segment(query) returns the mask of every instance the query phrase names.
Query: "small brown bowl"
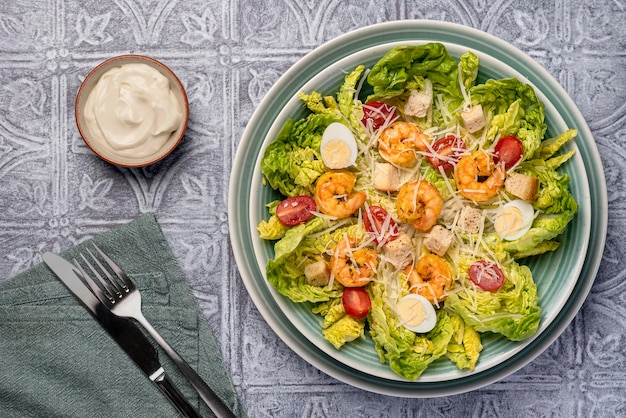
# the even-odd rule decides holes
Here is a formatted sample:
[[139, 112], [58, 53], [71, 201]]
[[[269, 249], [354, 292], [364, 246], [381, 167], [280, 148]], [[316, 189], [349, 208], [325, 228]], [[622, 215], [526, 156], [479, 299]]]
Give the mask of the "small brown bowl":
[[[121, 55], [106, 60], [93, 69], [84, 80], [79, 89], [75, 104], [75, 115], [77, 126], [81, 136], [88, 147], [102, 159], [114, 165], [126, 167], [143, 167], [160, 161], [172, 152], [178, 145], [182, 139], [186, 130], [189, 114], [189, 106], [187, 97], [184, 87], [173, 71], [159, 61], [149, 57], [138, 55]], [[170, 88], [173, 92], [174, 96], [181, 107], [182, 113], [182, 119], [177, 129], [171, 133], [163, 146], [156, 152], [143, 156], [128, 155], [132, 151], [122, 152], [127, 155], [121, 155], [110, 146], [104, 146], [101, 142], [96, 140], [85, 117], [85, 105], [90, 94], [106, 72], [116, 67], [135, 63], [146, 64], [160, 72], [169, 82]]]

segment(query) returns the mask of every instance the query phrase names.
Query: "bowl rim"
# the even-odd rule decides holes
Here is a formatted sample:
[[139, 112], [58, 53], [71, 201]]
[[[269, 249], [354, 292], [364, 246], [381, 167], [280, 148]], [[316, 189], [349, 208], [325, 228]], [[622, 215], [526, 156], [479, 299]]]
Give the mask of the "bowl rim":
[[[542, 304], [541, 325], [534, 335], [515, 343], [517, 345], [494, 356], [491, 352], [482, 354], [480, 363], [470, 372], [457, 369], [432, 376], [430, 368], [418, 380], [425, 383], [457, 380], [459, 372], [466, 375], [483, 373], [503, 361], [501, 357], [511, 357], [523, 349], [543, 333], [566, 303], [576, 281], [568, 281], [565, 286], [560, 286], [558, 304], [550, 303], [550, 310]], [[392, 48], [407, 45], [421, 45], [424, 41], [403, 40], [394, 42], [382, 43], [375, 46], [364, 48], [327, 65], [324, 69], [303, 81], [299, 90], [307, 92], [314, 90], [330, 95], [329, 85], [321, 86], [325, 80], [332, 79], [334, 74], [342, 74], [359, 64], [363, 64], [371, 57], [379, 57]], [[306, 327], [302, 316], [310, 313], [302, 314], [295, 304], [270, 285], [267, 281], [263, 263], [259, 263], [259, 267], [276, 304], [304, 337], [329, 356], [338, 358], [344, 365], [364, 372], [362, 358], [353, 358], [354, 353], [343, 355], [353, 347], [349, 346], [337, 354], [337, 350], [325, 341], [317, 330]], [[505, 71], [508, 76], [513, 76], [536, 89], [537, 96], [545, 105], [545, 114], [558, 134], [569, 128], [549, 98], [521, 73], [509, 65], [481, 51], [473, 49], [474, 53], [480, 58], [482, 72]], [[585, 238], [577, 244], [580, 253], [585, 253], [589, 240], [589, 200], [588, 179], [585, 171], [581, 169], [577, 199], [579, 209], [575, 221], [580, 223]], [[291, 118], [302, 106], [301, 100], [294, 95], [282, 108], [274, 119], [268, 123], [269, 128], [263, 139], [264, 146], [268, 146], [280, 131], [285, 121]], [[263, 195], [261, 189], [270, 187], [263, 184], [260, 168], [264, 147], [255, 158], [251, 190], [251, 196]], [[452, 56], [458, 57], [469, 48], [457, 43], [442, 41]], [[257, 237], [253, 241], [255, 255], [257, 260], [262, 260], [267, 242]], [[405, 381], [388, 368], [382, 371], [378, 370], [370, 375], [390, 380]], [[569, 171], [582, 164], [579, 150], [573, 142], [565, 146], [570, 147], [576, 152], [568, 166]], [[569, 274], [578, 276], [582, 270], [584, 259], [578, 257], [570, 266]], [[259, 218], [259, 213], [254, 213], [251, 206], [250, 213], [250, 224], [256, 225], [267, 217], [265, 212]], [[536, 281], [539, 294], [540, 290], [540, 282]], [[251, 235], [257, 230], [252, 228]], [[538, 275], [535, 280], [543, 278]], [[569, 246], [570, 251], [575, 247]]]
[[[169, 155], [180, 143], [185, 135], [189, 119], [189, 104], [187, 95], [184, 86], [176, 74], [166, 65], [160, 61], [149, 56], [138, 54], [122, 54], [107, 59], [101, 62], [90, 71], [81, 83], [75, 98], [75, 107], [74, 112], [76, 125], [82, 139], [89, 149], [101, 159], [111, 164], [122, 167], [133, 168], [145, 167], [160, 161]], [[173, 88], [182, 96], [183, 118], [180, 128], [175, 132], [178, 132], [176, 140], [172, 142], [170, 146], [161, 150], [159, 153], [147, 160], [135, 162], [128, 162], [116, 160], [104, 154], [99, 150], [90, 142], [86, 133], [86, 129], [81, 123], [81, 104], [88, 99], [89, 95], [86, 89], [87, 84], [95, 77], [103, 74], [120, 61], [142, 62], [147, 64], [156, 69], [174, 83]], [[97, 80], [93, 85], [97, 84]]]
[[[602, 252], [605, 245], [608, 219], [606, 183], [599, 153], [588, 125], [574, 102], [551, 74], [529, 55], [510, 43], [476, 28], [445, 21], [411, 19], [368, 25], [343, 34], [328, 41], [315, 48], [295, 63], [275, 82], [250, 117], [248, 125], [244, 131], [233, 163], [229, 191], [229, 225], [233, 251], [238, 266], [241, 270], [242, 281], [262, 317], [284, 343], [307, 362], [321, 371], [343, 382], [365, 390], [395, 396], [420, 398], [456, 394], [480, 388], [510, 375], [532, 361], [560, 336], [580, 309], [590, 290], [600, 265]], [[266, 127], [260, 132], [252, 132], [262, 119], [275, 116], [279, 111], [271, 110], [267, 112], [261, 110], [276, 101], [272, 97], [278, 91], [294, 83], [287, 78], [298, 74], [315, 59], [328, 58], [329, 50], [334, 48], [338, 50], [329, 62], [329, 65], [357, 51], [350, 51], [362, 43], [359, 38], [371, 38], [373, 32], [395, 39], [411, 35], [414, 41], [436, 41], [445, 33], [452, 33], [451, 38], [465, 40], [469, 37], [467, 48], [479, 50], [490, 55], [494, 50], [513, 52], [506, 63], [516, 69], [523, 68], [532, 70], [531, 83], [541, 90], [547, 84], [560, 94], [555, 105], [564, 108], [565, 119], [573, 120], [579, 130], [579, 138], [590, 138], [582, 143], [585, 157], [583, 161], [587, 172], [596, 187], [594, 194], [595, 200], [591, 202], [590, 239], [581, 273], [570, 298], [570, 303], [558, 313], [548, 328], [523, 350], [506, 362], [478, 375], [462, 376], [454, 387], [449, 387], [449, 382], [411, 382], [407, 385], [389, 382], [384, 379], [374, 378], [352, 369], [325, 354], [308, 342], [290, 338], [290, 333], [300, 331], [290, 326], [278, 323], [279, 316], [267, 311], [267, 307], [263, 304], [268, 296], [257, 291], [255, 262], [247, 243], [248, 220], [243, 212], [241, 195], [249, 191], [252, 174], [237, 171], [263, 143]]]

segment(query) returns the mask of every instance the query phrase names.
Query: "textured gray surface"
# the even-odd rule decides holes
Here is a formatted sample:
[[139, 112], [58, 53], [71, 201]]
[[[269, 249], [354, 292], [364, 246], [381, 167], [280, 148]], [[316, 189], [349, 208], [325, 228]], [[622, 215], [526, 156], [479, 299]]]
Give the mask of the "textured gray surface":
[[[624, 174], [626, 162], [626, 3], [619, 0], [601, 0], [594, 2], [557, 0], [524, 2], [471, 0], [434, 1], [238, 0], [24, 0], [0, 4], [0, 181], [0, 243], [0, 277], [8, 278], [39, 262], [43, 250], [59, 251], [148, 211], [155, 212], [216, 337], [237, 390], [252, 417], [419, 416], [563, 416], [626, 416], [626, 294]], [[468, 394], [425, 400], [402, 399], [372, 394], [336, 381], [307, 364], [282, 343], [259, 315], [241, 282], [229, 246], [226, 204], [230, 168], [240, 135], [256, 105], [281, 74], [306, 53], [335, 36], [372, 23], [411, 18], [446, 20], [481, 29], [514, 44], [547, 68], [572, 96], [592, 128], [605, 168], [609, 192], [609, 233], [599, 274], [584, 307], [560, 338], [532, 363], [498, 383]], [[73, 102], [80, 83], [89, 70], [105, 58], [128, 52], [150, 55], [172, 67], [188, 90], [191, 113], [187, 135], [179, 149], [163, 162], [143, 170], [118, 169], [99, 160], [85, 147], [75, 127]]]

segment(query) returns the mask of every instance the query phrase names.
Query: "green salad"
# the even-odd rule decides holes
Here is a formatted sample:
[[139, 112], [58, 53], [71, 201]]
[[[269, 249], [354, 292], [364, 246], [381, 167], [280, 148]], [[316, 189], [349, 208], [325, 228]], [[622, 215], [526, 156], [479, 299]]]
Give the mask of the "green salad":
[[381, 361], [408, 381], [418, 379], [433, 361], [447, 358], [461, 369], [473, 371], [482, 350], [481, 336], [485, 333], [500, 334], [513, 342], [530, 338], [539, 328], [541, 308], [532, 271], [521, 261], [559, 248], [558, 237], [577, 213], [577, 204], [569, 189], [570, 176], [558, 170], [575, 152], [561, 150], [577, 133], [572, 128], [553, 138], [545, 138], [544, 107], [531, 87], [514, 78], [492, 79], [478, 84], [479, 58], [469, 50], [456, 60], [440, 42], [414, 46], [399, 46], [388, 51], [373, 67], [358, 66], [346, 74], [343, 84], [334, 96], [312, 91], [299, 94], [309, 114], [300, 120], [288, 120], [266, 149], [261, 164], [264, 182], [284, 196], [268, 205], [268, 217], [257, 226], [261, 239], [274, 241], [274, 257], [266, 265], [267, 280], [283, 295], [296, 303], [306, 303], [320, 319], [320, 334], [337, 349], [369, 334]]

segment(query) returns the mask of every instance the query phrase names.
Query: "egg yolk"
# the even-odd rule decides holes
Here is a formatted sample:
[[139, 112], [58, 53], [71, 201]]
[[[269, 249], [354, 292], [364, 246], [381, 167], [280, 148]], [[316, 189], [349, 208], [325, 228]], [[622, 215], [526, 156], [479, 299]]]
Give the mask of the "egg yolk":
[[405, 298], [400, 301], [397, 306], [397, 311], [402, 323], [406, 324], [406, 325], [411, 327], [415, 327], [421, 324], [424, 320], [426, 316], [426, 312], [422, 304], [418, 301], [414, 299], [410, 298]]
[[327, 166], [332, 169], [337, 168], [343, 168], [347, 166], [350, 160], [351, 152], [349, 147], [344, 141], [337, 139], [332, 139], [327, 142], [324, 147], [323, 152], [324, 153]]
[[524, 221], [522, 212], [516, 207], [511, 206], [502, 209], [495, 220], [494, 225], [496, 230], [500, 236], [512, 236], [519, 232], [524, 227]]

